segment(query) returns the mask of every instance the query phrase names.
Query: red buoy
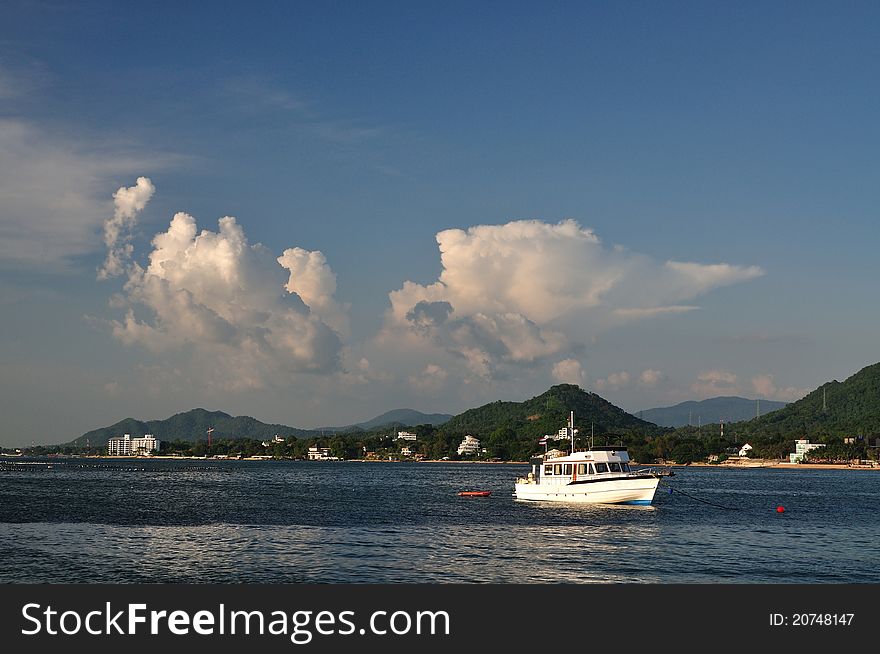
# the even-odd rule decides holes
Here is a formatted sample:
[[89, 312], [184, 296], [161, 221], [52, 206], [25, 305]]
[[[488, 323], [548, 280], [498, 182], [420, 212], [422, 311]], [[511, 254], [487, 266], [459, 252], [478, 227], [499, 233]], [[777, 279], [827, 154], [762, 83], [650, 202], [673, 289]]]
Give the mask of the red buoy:
[[485, 497], [491, 495], [491, 491], [463, 491], [458, 493], [459, 496], [472, 497]]
[[785, 508], [781, 505], [778, 505], [776, 508], [776, 512], [781, 514], [785, 512]]

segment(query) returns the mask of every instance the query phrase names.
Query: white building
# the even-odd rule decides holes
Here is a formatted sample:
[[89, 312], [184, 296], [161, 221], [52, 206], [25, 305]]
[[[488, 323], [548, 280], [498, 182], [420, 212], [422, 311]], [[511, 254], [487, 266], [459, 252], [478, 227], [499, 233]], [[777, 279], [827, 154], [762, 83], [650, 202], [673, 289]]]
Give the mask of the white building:
[[405, 431], [399, 431], [397, 434], [397, 440], [402, 440], [413, 441], [417, 440], [417, 434]]
[[752, 450], [753, 449], [751, 445], [747, 443], [739, 450], [739, 455], [740, 457], [744, 457], [748, 456], [748, 452]]
[[458, 455], [470, 455], [478, 453], [480, 450], [480, 440], [471, 435], [466, 435], [458, 447], [457, 451]]
[[795, 441], [796, 449], [795, 453], [791, 453], [789, 457], [791, 463], [798, 463], [802, 461], [806, 453], [812, 450], [826, 446], [824, 444], [818, 443], [814, 444], [809, 442], [809, 440], [802, 439]]
[[153, 436], [148, 434], [141, 438], [131, 438], [130, 434], [126, 434], [122, 437], [112, 438], [108, 440], [108, 454], [118, 456], [146, 455], [159, 451], [160, 441]]
[[330, 448], [322, 448], [315, 446], [310, 446], [308, 450], [307, 456], [308, 460], [331, 460], [332, 458], [330, 455]]
[[403, 446], [400, 451], [401, 456], [412, 456], [413, 453], [411, 449], [407, 446]]

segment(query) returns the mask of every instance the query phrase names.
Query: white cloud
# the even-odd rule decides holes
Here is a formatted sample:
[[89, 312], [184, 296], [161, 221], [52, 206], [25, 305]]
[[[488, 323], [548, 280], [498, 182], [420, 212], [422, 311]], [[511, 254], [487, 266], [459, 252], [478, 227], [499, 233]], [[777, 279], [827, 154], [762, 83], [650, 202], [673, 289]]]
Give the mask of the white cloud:
[[556, 224], [532, 220], [441, 231], [437, 235], [443, 269], [437, 281], [424, 285], [408, 281], [389, 295], [391, 305], [386, 324], [386, 332], [408, 333], [428, 347], [439, 348], [460, 358], [472, 374], [495, 379], [517, 368], [530, 367], [558, 355], [572, 355], [603, 330], [625, 322], [668, 314], [682, 314], [698, 308], [685, 303], [712, 289], [752, 279], [764, 273], [757, 267], [670, 261], [663, 263], [618, 247], [605, 247], [592, 231], [569, 219]]
[[605, 378], [596, 380], [595, 384], [594, 384], [597, 389], [602, 391], [609, 390], [616, 391], [629, 385], [632, 379], [629, 373], [625, 371], [623, 371], [616, 373], [612, 373]]
[[120, 175], [127, 175], [137, 170], [167, 166], [172, 161], [170, 157], [139, 154], [131, 155], [121, 148], [102, 143], [96, 139], [78, 141], [65, 134], [56, 134], [24, 120], [12, 118], [0, 118], [0, 262], [17, 267], [38, 267], [43, 271], [59, 271], [68, 268], [73, 259], [101, 250], [95, 234], [101, 228], [102, 218], [109, 213], [109, 204], [105, 198], [106, 186]]
[[761, 374], [753, 377], [751, 380], [752, 387], [754, 391], [760, 398], [777, 400], [789, 402], [800, 399], [809, 393], [811, 389], [805, 389], [793, 387], [778, 388], [774, 382], [774, 376], [770, 374]]
[[728, 371], [720, 369], [706, 371], [699, 374], [695, 383], [691, 385], [691, 390], [699, 396], [703, 398], [717, 396], [724, 396], [736, 394], [740, 392], [740, 388], [738, 384], [736, 375]]
[[556, 362], [552, 369], [552, 374], [555, 380], [560, 382], [582, 386], [586, 383], [586, 374], [582, 367], [580, 362], [575, 359], [569, 358]]
[[448, 376], [448, 372], [440, 366], [435, 364], [429, 364], [417, 375], [413, 375], [409, 377], [409, 383], [422, 391], [430, 391], [435, 392], [441, 389], [445, 383]]
[[668, 292], [685, 297], [694, 297], [717, 287], [749, 280], [764, 275], [763, 270], [757, 266], [750, 266], [746, 267], [727, 264], [712, 264], [708, 265], [696, 263], [669, 261], [663, 267], [669, 275], [667, 282], [669, 285]]
[[310, 251], [297, 247], [285, 250], [277, 260], [280, 265], [290, 271], [289, 279], [285, 287], [291, 293], [297, 294], [314, 313], [344, 337], [350, 336], [350, 329], [348, 314], [348, 306], [337, 303], [334, 298], [337, 289], [336, 276], [328, 265], [322, 251]]
[[139, 177], [133, 187], [121, 187], [113, 194], [115, 210], [113, 216], [104, 222], [104, 242], [108, 250], [105, 262], [98, 272], [98, 279], [104, 279], [122, 274], [131, 257], [133, 250], [131, 242], [131, 230], [135, 223], [137, 214], [143, 210], [156, 189], [149, 178]]
[[[340, 369], [341, 339], [327, 321], [342, 321], [344, 313], [332, 297], [336, 279], [321, 253], [294, 249], [277, 258], [261, 244], [250, 244], [233, 216], [220, 219], [218, 232], [198, 231], [195, 219], [186, 213], [176, 213], [166, 231], [155, 235], [146, 269], [132, 263], [122, 298], [128, 304], [125, 319], [113, 322], [114, 335], [125, 344], [140, 344], [157, 353], [175, 352], [175, 361], [186, 357], [207, 385], [231, 390], [257, 388], [289, 380], [290, 375], [303, 372], [326, 373]], [[136, 199], [125, 196], [129, 206], [138, 206]], [[290, 273], [285, 285], [285, 269]], [[326, 322], [321, 312], [331, 316]]]
[[773, 382], [773, 375], [756, 375], [751, 381], [754, 390], [760, 397], [769, 398], [774, 396], [777, 390]]
[[652, 369], [645, 369], [639, 376], [639, 382], [641, 385], [650, 387], [655, 385], [662, 379], [662, 375], [661, 371]]

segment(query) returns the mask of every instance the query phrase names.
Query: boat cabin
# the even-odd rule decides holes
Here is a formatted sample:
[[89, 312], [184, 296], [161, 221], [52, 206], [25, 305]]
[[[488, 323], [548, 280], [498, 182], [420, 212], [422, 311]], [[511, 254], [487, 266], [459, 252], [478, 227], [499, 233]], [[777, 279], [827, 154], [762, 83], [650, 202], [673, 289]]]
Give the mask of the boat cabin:
[[543, 456], [533, 457], [530, 461], [530, 470], [527, 483], [559, 485], [587, 479], [596, 480], [627, 476], [633, 472], [630, 468], [628, 454], [625, 447], [601, 447], [586, 451], [580, 451], [566, 456], [547, 458]]

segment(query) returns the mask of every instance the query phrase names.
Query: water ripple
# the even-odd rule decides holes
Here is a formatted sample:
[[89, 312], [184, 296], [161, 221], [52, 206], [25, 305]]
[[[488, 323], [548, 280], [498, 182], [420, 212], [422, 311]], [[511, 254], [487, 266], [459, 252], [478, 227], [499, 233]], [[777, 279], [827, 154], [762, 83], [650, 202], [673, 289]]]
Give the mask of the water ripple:
[[[181, 582], [466, 583], [714, 583], [825, 583], [880, 582], [874, 546], [880, 536], [875, 475], [861, 471], [803, 471], [688, 469], [663, 482], [652, 507], [552, 505], [517, 502], [511, 497], [512, 485], [523, 466], [438, 464], [169, 461], [109, 462], [71, 459], [0, 465], [0, 582], [55, 583]], [[458, 498], [459, 489], [491, 489], [489, 498]], [[663, 489], [668, 487], [736, 509], [724, 510]], [[787, 507], [784, 515], [774, 512], [780, 502]]]

